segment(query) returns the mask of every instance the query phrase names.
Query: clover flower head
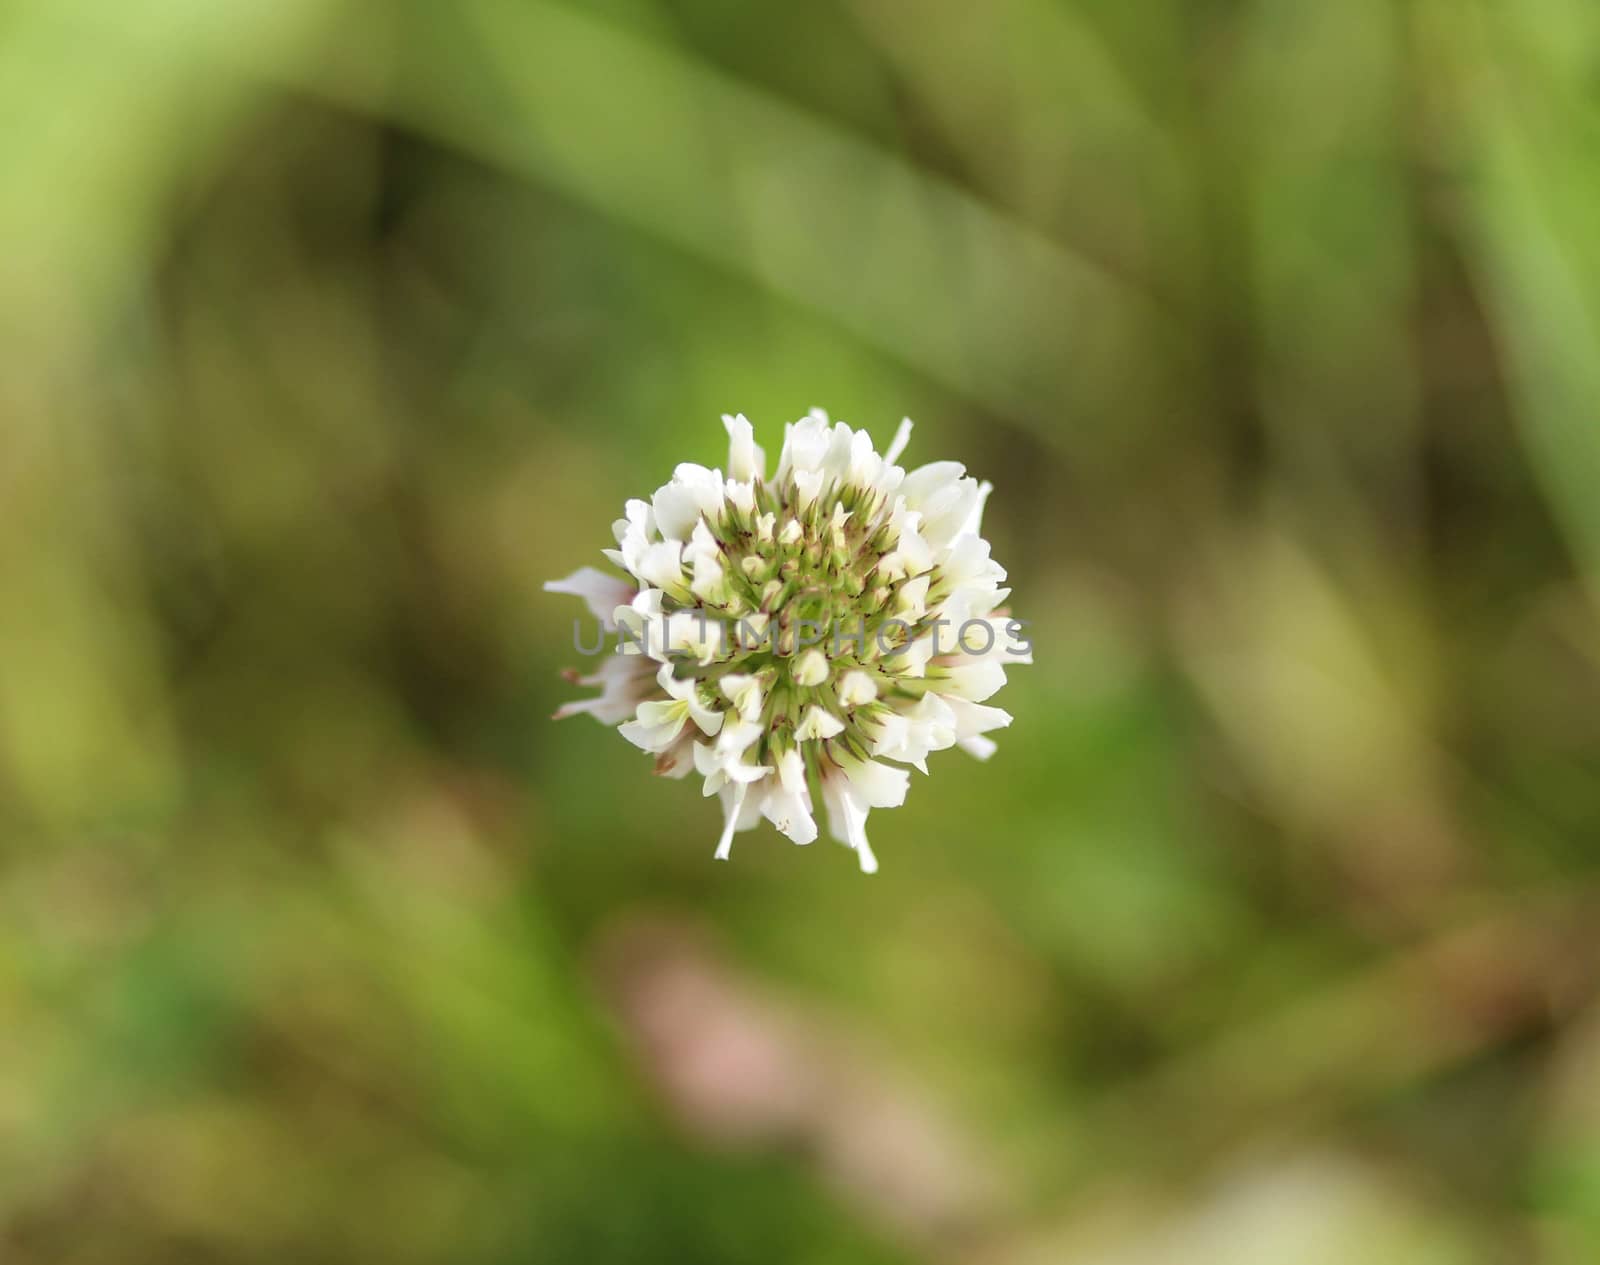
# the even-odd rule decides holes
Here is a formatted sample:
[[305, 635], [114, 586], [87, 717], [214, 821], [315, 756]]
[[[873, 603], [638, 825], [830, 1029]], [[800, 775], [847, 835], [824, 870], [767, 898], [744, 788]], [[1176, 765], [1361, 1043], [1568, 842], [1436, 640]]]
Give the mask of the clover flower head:
[[723, 417], [730, 441], [728, 473], [683, 463], [649, 501], [632, 500], [614, 527], [616, 548], [603, 551], [627, 579], [587, 567], [544, 587], [581, 598], [618, 644], [591, 675], [568, 678], [602, 693], [561, 707], [556, 718], [587, 712], [654, 757], [658, 775], [702, 777], [704, 794], [720, 796], [725, 819], [715, 856], [726, 859], [734, 834], [767, 820], [798, 845], [817, 838], [813, 807], [820, 794], [833, 836], [853, 849], [864, 872], [878, 868], [865, 828], [871, 809], [899, 806], [908, 791], [908, 765], [926, 773], [929, 754], [955, 745], [984, 760], [996, 749], [984, 734], [1010, 724], [1008, 713], [984, 703], [1004, 685], [1006, 666], [1031, 662], [1030, 645], [1004, 609], [1006, 576], [979, 532], [990, 485], [972, 480], [958, 462], [936, 462], [907, 472], [896, 463], [911, 434], [907, 419], [881, 455], [868, 435], [817, 411], [786, 427], [782, 451], [772, 477], [744, 415]]

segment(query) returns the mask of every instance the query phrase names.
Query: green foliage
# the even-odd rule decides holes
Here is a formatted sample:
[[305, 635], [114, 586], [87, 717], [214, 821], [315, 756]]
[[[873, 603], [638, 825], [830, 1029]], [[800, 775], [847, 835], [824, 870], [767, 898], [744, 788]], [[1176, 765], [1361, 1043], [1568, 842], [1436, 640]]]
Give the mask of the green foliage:
[[[708, 0], [239, 0], [13, 0], [0, 15], [0, 334], [0, 1000], [0, 1254], [8, 1261], [786, 1262], [1590, 1262], [1600, 1247], [1594, 843], [1600, 836], [1600, 236], [1600, 14], [1588, 0], [1168, 0], [739, 6]], [[555, 725], [574, 607], [539, 584], [597, 559], [625, 497], [649, 493], [679, 461], [722, 462], [722, 411], [747, 412], [765, 444], [813, 404], [888, 438], [903, 413], [918, 419], [909, 459], [957, 458], [998, 487], [985, 520], [1036, 645], [1003, 701], [1017, 719], [988, 766], [947, 754], [872, 831], [884, 872], [867, 880], [835, 845], [740, 835], [731, 867], [710, 863], [720, 813], [586, 718]]]

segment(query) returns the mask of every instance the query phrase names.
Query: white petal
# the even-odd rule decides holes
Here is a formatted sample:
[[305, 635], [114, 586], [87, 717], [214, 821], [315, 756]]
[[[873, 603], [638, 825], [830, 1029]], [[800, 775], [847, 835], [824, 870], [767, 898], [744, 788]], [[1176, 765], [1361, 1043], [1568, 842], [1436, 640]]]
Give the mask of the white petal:
[[703, 610], [695, 609], [656, 616], [649, 629], [651, 655], [664, 660], [670, 655], [689, 658], [704, 666], [716, 660], [723, 651], [726, 626], [719, 620], [708, 618]]
[[903, 418], [888, 448], [884, 454], [884, 460], [886, 464], [892, 465], [897, 462], [908, 444], [913, 425], [911, 419]]
[[979, 485], [975, 504], [969, 512], [968, 516], [959, 529], [958, 536], [968, 534], [978, 534], [981, 530], [982, 517], [987, 500], [993, 489], [993, 485], [987, 481], [983, 481]]
[[924, 514], [923, 536], [935, 550], [948, 549], [979, 505], [980, 491], [978, 481], [964, 477], [952, 486], [942, 488], [922, 502], [919, 507]]
[[811, 648], [804, 652], [794, 663], [793, 674], [795, 681], [802, 686], [810, 687], [819, 685], [828, 679], [830, 672], [828, 660], [821, 651]]
[[1034, 661], [1032, 651], [1032, 640], [1027, 636], [1024, 622], [1008, 617], [1000, 629], [999, 641], [1004, 663], [1009, 664], [1031, 665]]
[[754, 442], [752, 425], [743, 414], [725, 415], [721, 418], [730, 439], [729, 468], [729, 477], [734, 480], [747, 481], [764, 477], [765, 463], [764, 453]]
[[556, 720], [587, 712], [606, 725], [614, 725], [633, 716], [638, 703], [650, 689], [652, 661], [641, 656], [626, 656], [614, 654], [607, 656], [593, 674], [578, 678], [578, 684], [603, 689], [599, 697], [569, 702], [561, 706], [555, 714]]
[[613, 531], [619, 549], [603, 551], [606, 556], [635, 576], [639, 575], [639, 563], [655, 532], [654, 516], [649, 505], [642, 500], [631, 499], [625, 505], [625, 517], [614, 522]]
[[936, 650], [936, 636], [926, 635], [899, 649], [890, 659], [905, 675], [914, 678], [920, 678], [926, 675], [927, 667]]
[[814, 409], [811, 415], [786, 426], [784, 443], [775, 477], [780, 481], [791, 472], [818, 470], [827, 452], [831, 437], [827, 415]]
[[885, 466], [885, 460], [877, 454], [870, 436], [866, 430], [855, 431], [850, 444], [847, 464], [841, 476], [855, 486], [865, 489], [876, 487]]
[[805, 845], [815, 841], [818, 832], [811, 810], [803, 796], [775, 787], [767, 789], [763, 797], [761, 807], [762, 814], [782, 833], [797, 845]]
[[778, 758], [776, 769], [778, 780], [784, 790], [792, 794], [807, 795], [808, 790], [803, 759], [798, 750], [790, 748]]
[[694, 743], [686, 734], [664, 752], [658, 754], [653, 772], [657, 775], [677, 780], [684, 777], [694, 768], [691, 756]]
[[563, 579], [546, 582], [543, 587], [546, 591], [576, 596], [583, 599], [591, 612], [607, 630], [615, 630], [614, 612], [617, 607], [629, 604], [637, 593], [634, 586], [620, 579], [610, 576], [592, 567], [583, 567]]
[[627, 607], [619, 607], [613, 614], [619, 630], [618, 652], [620, 656], [636, 659], [650, 658], [659, 660], [663, 657], [665, 648], [661, 643], [662, 593], [659, 589], [648, 588], [641, 591]]
[[[820, 463], [819, 468], [827, 480], [842, 480], [849, 477], [857, 447], [857, 432], [845, 423], [840, 422], [835, 424], [829, 435], [826, 449]], [[862, 455], [870, 455], [872, 451], [870, 437], [864, 437]]]
[[839, 702], [844, 706], [853, 707], [865, 705], [875, 701], [878, 695], [878, 687], [872, 676], [858, 668], [846, 673], [839, 684], [838, 691]]
[[683, 543], [675, 539], [653, 543], [645, 548], [637, 563], [639, 578], [654, 587], [682, 592], [684, 587], [683, 562]]
[[901, 507], [894, 510], [889, 524], [895, 542], [891, 553], [880, 566], [880, 571], [888, 574], [918, 576], [932, 568], [934, 560], [933, 550], [920, 531], [922, 516], [919, 512]]
[[754, 482], [729, 479], [725, 486], [725, 496], [728, 502], [745, 515], [753, 515], [755, 510]]
[[821, 469], [798, 469], [793, 473], [797, 493], [796, 502], [799, 509], [806, 510], [818, 499], [826, 476]]
[[908, 473], [900, 487], [900, 493], [910, 508], [919, 510], [934, 497], [954, 487], [965, 476], [965, 466], [958, 462], [943, 461], [930, 463]]
[[609, 700], [602, 696], [593, 698], [570, 701], [561, 705], [553, 714], [553, 718], [559, 720], [582, 714], [591, 714], [602, 723], [613, 726], [633, 714], [637, 703], [626, 700]]
[[911, 765], [926, 773], [926, 758], [929, 753], [950, 747], [956, 740], [956, 717], [944, 698], [930, 691], [905, 713], [892, 712], [882, 713], [869, 722], [874, 738], [871, 754]]
[[703, 515], [714, 516], [723, 506], [723, 481], [720, 471], [713, 471], [691, 463], [682, 463], [675, 469], [673, 481], [658, 489], [651, 503], [657, 526], [665, 539], [687, 540], [697, 520]]
[[712, 744], [696, 743], [693, 755], [695, 767], [705, 779], [703, 794], [708, 795], [717, 793], [729, 783], [750, 784], [760, 781], [772, 771], [766, 767], [744, 761], [745, 748], [722, 751]]
[[966, 534], [954, 540], [942, 562], [942, 569], [952, 587], [967, 587], [980, 591], [992, 591], [1008, 577], [1005, 569], [992, 560], [990, 544], [978, 535]]
[[717, 793], [727, 780], [723, 761], [712, 744], [695, 742], [693, 749], [693, 760], [696, 771], [704, 778], [702, 793], [707, 796]]
[[619, 731], [625, 739], [644, 750], [654, 753], [663, 752], [675, 742], [688, 719], [688, 710], [685, 704], [675, 700], [670, 702], [650, 701], [638, 704], [636, 719], [620, 726]]
[[871, 760], [849, 760], [842, 763], [843, 772], [853, 790], [866, 806], [878, 808], [898, 807], [904, 803], [909, 783], [909, 773]]
[[897, 597], [897, 614], [907, 622], [913, 623], [922, 618], [927, 612], [927, 600], [931, 577], [925, 574], [909, 580], [900, 587]]
[[868, 810], [845, 786], [824, 781], [824, 792], [831, 832], [834, 838], [845, 843], [857, 852], [859, 865], [863, 872], [871, 874], [877, 871], [877, 861], [868, 841], [865, 828]]
[[996, 729], [1008, 727], [1013, 719], [1010, 714], [999, 708], [985, 706], [957, 696], [950, 696], [943, 700], [953, 715], [955, 722], [955, 732], [958, 740], [964, 740]]
[[813, 705], [806, 712], [797, 726], [794, 735], [797, 741], [832, 738], [838, 735], [845, 727], [843, 722], [817, 705]]
[[846, 527], [854, 511], [844, 509], [843, 503], [835, 503], [828, 527], [831, 541], [836, 548], [845, 549], [847, 545]]
[[724, 860], [729, 859], [733, 834], [735, 833], [748, 789], [743, 783], [734, 786], [729, 801], [725, 803], [725, 823], [715, 854], [715, 859]]
[[997, 745], [990, 739], [980, 736], [973, 736], [961, 740], [958, 744], [967, 753], [980, 760], [988, 760], [998, 749]]
[[695, 526], [683, 555], [684, 562], [692, 571], [691, 592], [703, 601], [718, 605], [725, 599], [725, 578], [724, 557], [720, 546], [702, 518]]
[[701, 695], [699, 683], [691, 678], [677, 681], [672, 678], [672, 665], [663, 666], [659, 677], [664, 689], [685, 709], [685, 713], [706, 736], [715, 736], [723, 726], [724, 714], [706, 705]]
[[720, 687], [722, 692], [733, 704], [735, 709], [743, 719], [753, 721], [758, 719], [764, 706], [765, 694], [760, 676], [753, 674], [730, 674], [721, 678]]
[[701, 699], [697, 688], [688, 702], [689, 715], [701, 732], [708, 736], [716, 736], [723, 726], [725, 717], [723, 713], [706, 706]]
[[752, 745], [763, 734], [763, 728], [759, 722], [737, 717], [725, 721], [717, 741], [716, 750], [720, 757], [735, 757]]
[[946, 679], [938, 686], [941, 693], [977, 702], [981, 702], [998, 692], [1006, 683], [1005, 669], [1002, 664], [991, 659], [971, 659], [946, 669]]

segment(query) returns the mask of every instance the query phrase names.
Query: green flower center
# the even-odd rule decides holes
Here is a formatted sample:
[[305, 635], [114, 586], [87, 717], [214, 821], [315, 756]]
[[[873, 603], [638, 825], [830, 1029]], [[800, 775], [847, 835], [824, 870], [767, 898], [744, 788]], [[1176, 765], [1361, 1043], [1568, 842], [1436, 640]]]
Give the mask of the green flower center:
[[[882, 711], [889, 697], [920, 698], [927, 682], [908, 675], [904, 649], [928, 631], [943, 592], [938, 567], [912, 574], [898, 551], [891, 506], [883, 495], [845, 483], [825, 488], [807, 506], [793, 477], [774, 482], [755, 481], [753, 510], [727, 505], [719, 521], [706, 520], [721, 555], [725, 578], [717, 599], [664, 600], [664, 611], [698, 613], [722, 629], [722, 655], [712, 664], [679, 663], [674, 673], [681, 678], [698, 677], [707, 704], [729, 712], [733, 707], [717, 683], [729, 674], [758, 674], [768, 688], [756, 758], [761, 763], [794, 744], [792, 732], [814, 705], [842, 723], [845, 730], [832, 739], [863, 759], [871, 747], [861, 723]], [[877, 700], [852, 709], [841, 705], [837, 689], [840, 676], [855, 669], [866, 673], [877, 690]], [[827, 674], [813, 684], [818, 662], [811, 651], [822, 656]], [[802, 743], [809, 765], [815, 743]], [[910, 600], [909, 585], [916, 585], [921, 600]]]

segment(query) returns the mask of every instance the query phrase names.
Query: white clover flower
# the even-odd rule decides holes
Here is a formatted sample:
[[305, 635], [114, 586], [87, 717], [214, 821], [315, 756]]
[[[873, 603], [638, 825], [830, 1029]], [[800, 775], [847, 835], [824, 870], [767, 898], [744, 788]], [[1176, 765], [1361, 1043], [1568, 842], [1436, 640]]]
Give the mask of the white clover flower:
[[955, 745], [984, 760], [996, 750], [986, 733], [1010, 724], [1008, 713], [984, 703], [1004, 685], [1006, 666], [1032, 662], [1029, 644], [1002, 606], [1010, 591], [979, 530], [990, 485], [968, 478], [960, 463], [938, 462], [907, 472], [896, 464], [912, 426], [905, 419], [886, 452], [879, 456], [868, 434], [814, 412], [787, 428], [773, 479], [744, 415], [723, 417], [730, 441], [729, 474], [687, 463], [648, 501], [632, 500], [614, 527], [617, 548], [603, 551], [630, 578], [617, 580], [587, 566], [546, 589], [580, 597], [619, 644], [593, 674], [568, 679], [603, 689], [600, 696], [562, 706], [556, 718], [586, 711], [656, 758], [656, 772], [666, 776], [702, 775], [704, 795], [721, 797], [725, 823], [715, 856], [727, 858], [733, 835], [766, 818], [798, 845], [815, 840], [814, 803], [820, 793], [834, 837], [854, 849], [864, 872], [878, 868], [865, 831], [869, 811], [902, 804], [910, 774], [885, 760], [927, 771], [927, 755]]

